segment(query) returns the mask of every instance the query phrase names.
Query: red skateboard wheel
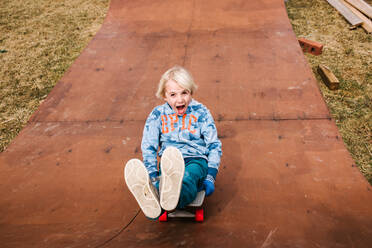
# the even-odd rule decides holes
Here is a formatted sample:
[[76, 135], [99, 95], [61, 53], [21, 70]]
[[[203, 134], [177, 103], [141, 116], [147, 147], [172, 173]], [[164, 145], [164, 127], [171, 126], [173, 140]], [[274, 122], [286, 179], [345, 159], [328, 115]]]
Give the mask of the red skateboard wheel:
[[195, 221], [199, 222], [203, 222], [204, 220], [204, 213], [203, 209], [197, 209], [195, 213]]
[[166, 222], [168, 219], [168, 214], [166, 210], [160, 217], [159, 215], [159, 221], [162, 222]]

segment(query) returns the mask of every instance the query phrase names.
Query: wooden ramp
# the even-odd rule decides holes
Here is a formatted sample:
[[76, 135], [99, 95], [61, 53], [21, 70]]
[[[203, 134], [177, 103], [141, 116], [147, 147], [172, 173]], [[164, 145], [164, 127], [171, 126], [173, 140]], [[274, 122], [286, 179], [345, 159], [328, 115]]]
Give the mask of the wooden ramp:
[[[238, 1], [222, 1], [156, 0], [132, 1], [112, 0], [109, 12], [102, 28], [53, 90], [19, 135], [0, 157], [0, 247], [268, 247], [372, 247], [372, 189], [355, 166], [326, 107], [314, 77], [293, 32], [282, 0]], [[223, 147], [223, 156], [214, 194], [206, 200], [206, 221], [201, 224], [186, 220], [160, 223], [146, 219], [123, 182], [123, 168], [126, 161], [134, 157], [141, 158], [140, 142], [145, 119], [154, 106], [163, 103], [154, 97], [158, 81], [163, 72], [175, 64], [183, 65], [191, 71], [199, 86], [195, 98], [209, 107], [216, 121]]]

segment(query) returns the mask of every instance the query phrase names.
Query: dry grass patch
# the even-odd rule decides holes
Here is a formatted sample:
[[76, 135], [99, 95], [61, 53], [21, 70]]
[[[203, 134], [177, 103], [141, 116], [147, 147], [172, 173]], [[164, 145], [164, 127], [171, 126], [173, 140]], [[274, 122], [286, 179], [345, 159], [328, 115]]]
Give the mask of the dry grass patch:
[[35, 111], [67, 69], [81, 52], [101, 26], [109, 4], [109, 0], [58, 0], [54, 1], [42, 0], [2, 0], [0, 11], [0, 59], [1, 63], [0, 72], [0, 152], [2, 152], [10, 142], [19, 132], [27, 122], [31, 114]]
[[[318, 81], [325, 100], [336, 123], [347, 147], [353, 158], [361, 171], [372, 185], [372, 65], [372, 35], [366, 33], [361, 27], [351, 31], [347, 22], [333, 7], [328, 4], [326, 0], [289, 0], [286, 4], [289, 17], [293, 27], [294, 31], [298, 37], [302, 37], [322, 43], [324, 46], [322, 55], [316, 56], [305, 54], [308, 61], [311, 66]], [[335, 91], [329, 90], [323, 83], [316, 70], [319, 64], [327, 65], [333, 72], [340, 81], [340, 89]]]

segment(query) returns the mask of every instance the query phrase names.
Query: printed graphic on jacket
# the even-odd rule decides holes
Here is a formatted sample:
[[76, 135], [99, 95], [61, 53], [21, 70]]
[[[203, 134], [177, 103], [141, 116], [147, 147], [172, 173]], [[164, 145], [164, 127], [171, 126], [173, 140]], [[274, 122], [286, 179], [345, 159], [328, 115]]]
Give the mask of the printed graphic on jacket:
[[[192, 114], [189, 115], [185, 114], [181, 117], [179, 118], [177, 114], [173, 114], [169, 115], [161, 115], [162, 127], [162, 133], [164, 134], [175, 131], [176, 129], [175, 127], [178, 123], [180, 118], [181, 119], [182, 117], [182, 122], [181, 131], [188, 129], [187, 130], [191, 133], [193, 134], [197, 131], [194, 129], [192, 129], [192, 123], [196, 123], [198, 119]], [[185, 120], [188, 119], [188, 121]]]

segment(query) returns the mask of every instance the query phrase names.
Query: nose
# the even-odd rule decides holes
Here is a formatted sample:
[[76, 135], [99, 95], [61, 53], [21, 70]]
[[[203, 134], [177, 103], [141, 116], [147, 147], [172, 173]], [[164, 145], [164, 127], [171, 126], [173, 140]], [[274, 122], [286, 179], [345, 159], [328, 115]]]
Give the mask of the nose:
[[183, 99], [181, 94], [178, 94], [177, 97], [176, 101], [177, 99], [177, 102], [181, 102]]

